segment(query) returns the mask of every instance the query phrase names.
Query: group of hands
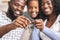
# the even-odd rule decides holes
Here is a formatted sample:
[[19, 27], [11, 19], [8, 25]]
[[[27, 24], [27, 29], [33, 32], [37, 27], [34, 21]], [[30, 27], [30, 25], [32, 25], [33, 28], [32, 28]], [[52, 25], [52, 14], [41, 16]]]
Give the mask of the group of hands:
[[44, 21], [41, 19], [35, 19], [34, 21], [30, 21], [29, 18], [28, 18], [24, 16], [20, 16], [16, 18], [13, 24], [17, 27], [24, 28], [26, 28], [28, 26], [26, 25], [33, 24], [35, 23], [36, 27], [40, 30], [42, 31], [44, 27]]

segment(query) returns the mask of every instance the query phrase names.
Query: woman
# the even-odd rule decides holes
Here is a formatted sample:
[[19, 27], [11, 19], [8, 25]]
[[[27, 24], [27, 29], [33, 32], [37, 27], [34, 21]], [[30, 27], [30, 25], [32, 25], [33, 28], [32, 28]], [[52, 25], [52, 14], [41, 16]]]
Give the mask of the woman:
[[41, 32], [40, 31], [40, 36], [42, 39], [43, 40], [60, 40], [60, 8], [58, 3], [57, 0], [40, 0], [41, 7], [40, 5], [41, 9], [40, 10], [42, 14], [43, 18], [46, 18], [44, 22], [41, 20], [40, 21], [39, 23], [38, 21], [36, 20], [37, 21], [35, 22], [39, 24], [36, 24], [37, 28], [39, 28]]
[[[28, 17], [31, 21], [31, 22], [35, 20], [35, 19], [39, 19], [40, 18], [39, 9], [39, 0], [27, 0], [27, 7], [28, 11], [27, 14], [26, 12], [24, 16]], [[21, 40], [27, 40], [32, 39], [30, 37], [32, 32], [30, 32], [26, 31], [28, 32], [24, 31], [22, 35]], [[34, 28], [34, 24], [32, 22], [31, 24], [31, 28], [33, 29]], [[34, 39], [37, 39], [37, 37], [36, 35]], [[38, 32], [40, 32], [39, 30]], [[36, 34], [35, 32], [34, 34]], [[37, 28], [36, 29], [37, 31]], [[30, 29], [30, 31], [31, 31], [31, 30]], [[29, 34], [28, 35], [28, 33], [29, 33]]]

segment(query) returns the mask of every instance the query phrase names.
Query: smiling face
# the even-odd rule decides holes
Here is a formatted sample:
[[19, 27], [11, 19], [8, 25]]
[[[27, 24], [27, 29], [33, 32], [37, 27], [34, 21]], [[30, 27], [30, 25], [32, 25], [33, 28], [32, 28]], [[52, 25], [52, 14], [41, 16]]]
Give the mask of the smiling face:
[[42, 4], [41, 5], [42, 11], [43, 11], [45, 15], [49, 15], [53, 13], [53, 6], [51, 0], [42, 0]]
[[38, 14], [39, 10], [39, 6], [38, 1], [34, 0], [36, 1], [32, 0], [34, 1], [29, 1], [28, 4], [28, 12], [29, 12], [31, 17], [34, 18], [36, 18]]
[[23, 11], [24, 10], [25, 2], [24, 0], [11, 0], [13, 1], [9, 2], [9, 6], [13, 12], [15, 16], [19, 16]]

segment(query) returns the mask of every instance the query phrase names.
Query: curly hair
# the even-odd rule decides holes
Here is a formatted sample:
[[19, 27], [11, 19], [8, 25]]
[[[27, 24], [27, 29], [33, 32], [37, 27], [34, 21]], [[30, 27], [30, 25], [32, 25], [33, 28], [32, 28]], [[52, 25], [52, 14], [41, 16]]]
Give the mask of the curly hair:
[[[53, 11], [57, 14], [55, 15], [59, 15], [60, 13], [60, 3], [59, 2], [60, 0], [51, 0], [53, 7]], [[41, 8], [41, 6], [42, 0], [40, 0], [40, 12], [43, 18], [44, 19], [48, 18], [47, 17], [43, 12]]]

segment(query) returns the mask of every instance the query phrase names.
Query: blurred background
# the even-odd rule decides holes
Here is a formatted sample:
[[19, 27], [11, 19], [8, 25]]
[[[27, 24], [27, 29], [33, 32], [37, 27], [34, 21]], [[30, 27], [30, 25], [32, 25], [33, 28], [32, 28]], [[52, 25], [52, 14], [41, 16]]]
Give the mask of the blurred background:
[[[6, 11], [7, 11], [8, 7], [8, 1], [11, 1], [9, 0], [0, 0], [0, 11], [3, 11], [1, 10]], [[27, 10], [26, 5], [24, 11], [25, 13]]]

